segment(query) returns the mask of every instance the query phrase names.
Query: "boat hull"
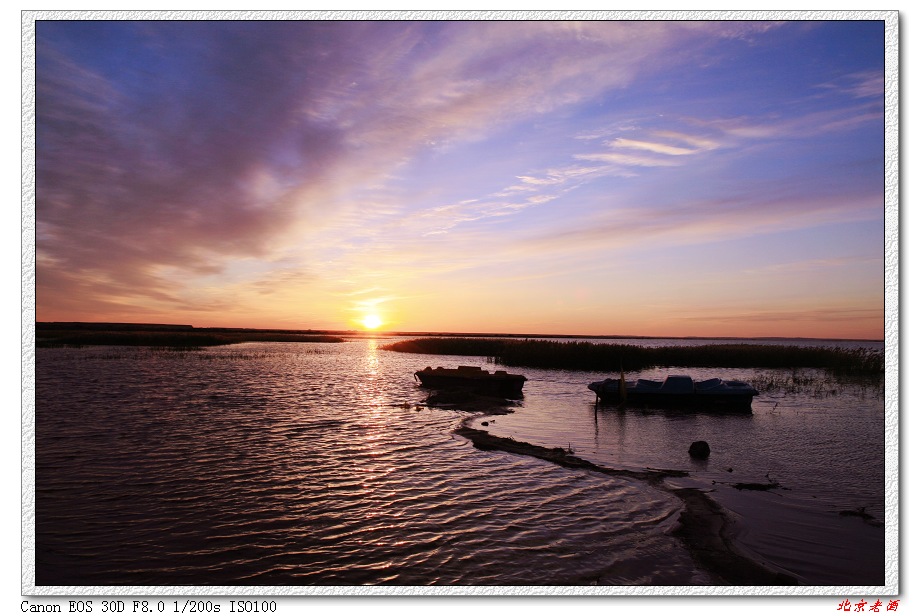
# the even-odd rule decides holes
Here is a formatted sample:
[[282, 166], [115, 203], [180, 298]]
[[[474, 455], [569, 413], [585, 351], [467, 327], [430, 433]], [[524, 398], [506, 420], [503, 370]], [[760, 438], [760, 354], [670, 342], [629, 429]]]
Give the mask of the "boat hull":
[[496, 396], [508, 398], [518, 398], [522, 396], [522, 388], [527, 379], [522, 375], [509, 374], [502, 371], [497, 371], [493, 374], [476, 367], [462, 366], [456, 369], [430, 368], [418, 371], [414, 374], [424, 388], [443, 390], [467, 390], [483, 395]]
[[623, 404], [633, 406], [675, 409], [744, 412], [750, 413], [753, 397], [760, 393], [746, 383], [713, 379], [695, 385], [689, 377], [679, 377], [670, 383], [672, 376], [663, 383], [641, 380], [630, 384], [621, 390], [620, 383], [613, 379], [591, 383], [588, 388], [595, 392], [600, 403], [607, 404]]

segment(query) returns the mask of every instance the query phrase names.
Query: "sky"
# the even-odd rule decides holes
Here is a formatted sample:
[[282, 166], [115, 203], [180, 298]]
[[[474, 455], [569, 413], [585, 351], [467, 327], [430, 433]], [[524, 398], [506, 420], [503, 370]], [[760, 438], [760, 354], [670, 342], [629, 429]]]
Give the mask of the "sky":
[[37, 21], [35, 31], [36, 320], [156, 322], [202, 326], [595, 335], [882, 338], [884, 333], [884, 82], [884, 23], [880, 21], [529, 21], [525, 22]]

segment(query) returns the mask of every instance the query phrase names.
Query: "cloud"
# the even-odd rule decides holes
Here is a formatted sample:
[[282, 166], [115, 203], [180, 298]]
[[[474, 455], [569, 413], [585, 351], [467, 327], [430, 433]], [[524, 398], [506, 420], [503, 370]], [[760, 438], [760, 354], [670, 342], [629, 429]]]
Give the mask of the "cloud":
[[[72, 271], [104, 272], [116, 282], [131, 286], [140, 270], [152, 276], [156, 266], [166, 265], [198, 272], [214, 271], [227, 256], [267, 254], [272, 239], [296, 214], [292, 200], [300, 187], [323, 172], [337, 155], [337, 136], [327, 127], [299, 125], [300, 108], [307, 93], [289, 79], [283, 52], [267, 60], [258, 54], [248, 27], [244, 32], [179, 23], [157, 30], [157, 40], [171, 52], [155, 55], [160, 64], [112, 76], [108, 66], [74, 68], [76, 60], [64, 57], [38, 25], [36, 208], [43, 239], [38, 250], [65, 262]], [[198, 56], [186, 37], [204, 37], [196, 44], [218, 46], [220, 52]], [[188, 60], [188, 74], [161, 65]]]
[[880, 72], [865, 72], [852, 75], [854, 82], [848, 90], [855, 98], [870, 98], [881, 99], [884, 95], [885, 90], [884, 75]]
[[876, 308], [848, 307], [836, 308], [818, 307], [810, 309], [794, 310], [769, 310], [715, 314], [710, 311], [705, 315], [682, 315], [674, 318], [690, 321], [714, 321], [730, 323], [787, 323], [814, 322], [820, 323], [829, 322], [852, 324], [860, 322], [878, 323], [883, 320], [884, 308], [880, 306]]
[[[658, 138], [667, 139], [673, 142], [686, 144], [695, 152], [713, 150], [727, 146], [726, 142], [713, 136], [694, 134], [672, 130], [657, 130], [652, 133]], [[694, 122], [691, 118], [688, 122]]]
[[558, 185], [565, 182], [566, 178], [560, 174], [556, 174], [549, 177], [540, 178], [529, 176], [516, 176], [525, 186], [517, 186], [511, 187], [506, 190], [529, 190], [536, 186], [551, 186]]
[[833, 80], [819, 84], [818, 88], [831, 93], [843, 93], [857, 99], [864, 99], [869, 98], [880, 100], [884, 97], [885, 89], [885, 76], [883, 71], [861, 71], [844, 75]]
[[[607, 177], [635, 178], [642, 174], [681, 166], [698, 165], [709, 155], [733, 149], [739, 158], [745, 150], [755, 150], [767, 142], [783, 143], [825, 133], [847, 131], [867, 122], [880, 119], [869, 112], [849, 107], [844, 109], [822, 110], [791, 119], [736, 117], [707, 120], [696, 118], [682, 118], [655, 123], [645, 129], [639, 122], [629, 122], [625, 125], [634, 137], [617, 137], [609, 130], [598, 132], [592, 140], [601, 140], [607, 151], [573, 152], [567, 154], [576, 163], [515, 175], [517, 182], [485, 198], [435, 208], [421, 215], [422, 220], [439, 220], [436, 230], [425, 230], [425, 234], [443, 234], [460, 225], [498, 216], [506, 216], [520, 212], [532, 206], [551, 202], [589, 182]], [[804, 221], [804, 213], [813, 210], [810, 203], [789, 218]], [[694, 213], [689, 217], [704, 221], [708, 215], [704, 205], [698, 216]], [[587, 140], [583, 132], [571, 142], [577, 147]], [[595, 230], [607, 227], [592, 220], [588, 226]], [[649, 214], [647, 210], [637, 215], [640, 221]], [[777, 187], [770, 187], [767, 191], [777, 195]]]
[[[266, 296], [306, 289], [329, 290], [328, 278], [348, 277], [360, 288], [370, 288], [359, 268], [403, 267], [405, 272], [456, 271], [483, 263], [469, 246], [515, 245], [502, 253], [511, 259], [525, 236], [535, 245], [555, 243], [529, 227], [520, 227], [513, 241], [493, 231], [521, 212], [570, 205], [565, 198], [592, 180], [629, 177], [688, 164], [741, 143], [809, 130], [839, 130], [872, 120], [874, 111], [813, 114], [796, 122], [745, 118], [686, 119], [649, 125], [617, 111], [617, 96], [661, 71], [692, 63], [720, 41], [755, 37], [773, 24], [716, 22], [70, 22], [39, 22], [36, 29], [36, 194], [39, 313], [126, 314], [139, 305], [152, 312], [226, 310], [236, 297]], [[503, 138], [540, 120], [575, 123], [556, 156], [537, 159], [524, 156], [505, 182], [481, 183], [471, 172], [467, 193], [442, 198], [416, 177], [402, 176], [469, 145]], [[596, 223], [609, 231], [621, 222], [576, 210], [564, 221], [558, 241], [579, 237], [593, 241], [581, 224]], [[638, 220], [640, 233], [653, 234], [672, 228], [672, 222], [645, 212]], [[875, 87], [869, 74], [849, 81], [854, 97]], [[589, 108], [601, 115], [581, 122], [572, 119]], [[700, 219], [716, 224], [704, 205]], [[382, 282], [380, 297], [389, 297]]]
[[616, 138], [610, 145], [617, 148], [624, 148], [635, 149], [672, 156], [682, 156], [697, 153], [696, 149], [689, 148], [670, 145], [663, 143], [636, 140], [621, 138]]
[[[120, 273], [145, 263], [204, 268], [219, 267], [228, 258], [269, 254], [276, 237], [297, 220], [322, 220], [343, 187], [384, 175], [429, 143], [481, 138], [494, 124], [569, 105], [630, 81], [639, 70], [636, 60], [651, 59], [670, 44], [659, 26], [642, 27], [659, 33], [643, 43], [621, 24], [486, 23], [364, 22], [158, 22], [74, 23], [39, 23], [37, 30], [37, 213], [44, 237], [39, 251], [66, 259], [72, 268]], [[111, 250], [134, 252], [138, 261], [117, 268], [110, 260]], [[99, 250], [99, 238], [106, 238], [106, 250]], [[125, 47], [107, 47], [113, 40]]]
[[579, 154], [575, 155], [575, 159], [606, 163], [612, 165], [627, 167], [655, 167], [678, 166], [679, 162], [668, 157], [645, 156], [637, 154], [628, 154], [613, 152], [599, 152], [601, 153]]
[[747, 269], [743, 273], [754, 275], [768, 274], [799, 275], [805, 272], [820, 271], [845, 268], [866, 264], [880, 265], [882, 257], [855, 256], [847, 257], [827, 258], [778, 263]]
[[682, 244], [698, 244], [856, 221], [876, 220], [882, 216], [881, 195], [816, 195], [764, 196], [753, 192], [724, 198], [694, 201], [677, 205], [653, 205], [633, 206], [621, 203], [614, 207], [593, 211], [581, 217], [573, 217], [564, 225], [548, 233], [535, 234], [520, 243], [524, 251], [534, 253], [610, 250], [618, 250], [637, 245], [672, 246]]
[[687, 120], [701, 130], [708, 130], [717, 135], [716, 139], [721, 143], [721, 147], [739, 147], [752, 142], [775, 140], [798, 140], [824, 134], [845, 132], [873, 124], [880, 125], [883, 119], [883, 109], [878, 103], [860, 104], [818, 109], [796, 114], [790, 114], [780, 117], [755, 117], [745, 116], [711, 119], [695, 118]]

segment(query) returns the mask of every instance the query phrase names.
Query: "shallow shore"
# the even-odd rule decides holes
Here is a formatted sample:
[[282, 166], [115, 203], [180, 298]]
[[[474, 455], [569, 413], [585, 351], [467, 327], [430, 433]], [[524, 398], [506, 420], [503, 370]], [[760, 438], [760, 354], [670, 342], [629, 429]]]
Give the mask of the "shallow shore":
[[679, 518], [679, 527], [674, 533], [686, 546], [691, 554], [713, 577], [726, 586], [782, 586], [795, 585], [799, 582], [792, 576], [768, 568], [744, 555], [733, 543], [730, 519], [724, 509], [701, 490], [694, 488], [671, 488], [664, 483], [664, 479], [688, 476], [686, 472], [650, 469], [643, 472], [603, 467], [573, 455], [562, 448], [548, 448], [493, 435], [488, 432], [471, 427], [470, 423], [482, 417], [473, 417], [464, 421], [454, 432], [471, 441], [476, 448], [486, 451], [493, 450], [538, 458], [566, 468], [582, 469], [617, 477], [623, 477], [646, 482], [670, 493], [681, 499], [685, 507]]

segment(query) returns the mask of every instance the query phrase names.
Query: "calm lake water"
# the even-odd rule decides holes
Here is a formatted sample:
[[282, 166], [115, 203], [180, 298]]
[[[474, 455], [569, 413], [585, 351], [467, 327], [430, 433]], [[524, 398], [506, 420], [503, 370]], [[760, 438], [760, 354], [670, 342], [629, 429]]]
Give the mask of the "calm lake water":
[[[430, 406], [412, 374], [424, 366], [489, 365], [481, 358], [400, 354], [379, 348], [391, 340], [357, 339], [338, 344], [252, 343], [184, 352], [122, 347], [37, 349], [36, 356], [36, 585], [248, 585], [710, 585], [716, 581], [672, 534], [683, 503], [668, 491], [634, 480], [563, 468], [536, 458], [478, 449], [452, 431], [466, 420], [475, 428], [539, 445], [572, 449], [575, 455], [612, 469], [684, 469], [690, 476], [668, 484], [703, 488], [731, 513], [740, 544], [754, 559], [791, 574], [807, 585], [884, 585], [884, 405], [881, 385], [829, 382], [820, 371], [796, 371], [799, 386], [768, 389], [755, 399], [751, 415], [682, 414], [597, 407], [587, 384], [610, 374], [525, 369], [524, 399], [491, 409]], [[693, 374], [759, 382], [791, 378], [792, 370], [692, 370]], [[691, 461], [686, 450], [694, 440], [708, 440], [713, 453], [706, 462]], [[781, 487], [767, 491], [738, 490], [732, 484], [772, 482]], [[679, 370], [643, 371], [644, 378], [660, 377]], [[871, 519], [839, 514], [862, 509]]]

